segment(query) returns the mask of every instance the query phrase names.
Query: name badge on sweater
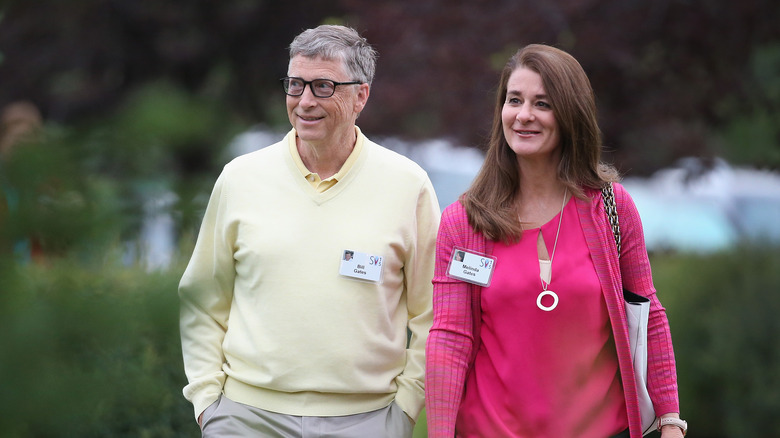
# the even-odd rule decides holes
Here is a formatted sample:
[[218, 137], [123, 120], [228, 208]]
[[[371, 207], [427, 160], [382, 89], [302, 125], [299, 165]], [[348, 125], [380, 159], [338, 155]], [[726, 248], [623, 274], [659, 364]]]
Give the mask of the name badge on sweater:
[[343, 250], [339, 271], [340, 275], [357, 279], [380, 283], [382, 279], [382, 269], [383, 257], [355, 251], [351, 250]]
[[495, 265], [496, 258], [488, 255], [467, 251], [456, 247], [453, 250], [448, 269], [448, 277], [485, 287], [489, 286]]

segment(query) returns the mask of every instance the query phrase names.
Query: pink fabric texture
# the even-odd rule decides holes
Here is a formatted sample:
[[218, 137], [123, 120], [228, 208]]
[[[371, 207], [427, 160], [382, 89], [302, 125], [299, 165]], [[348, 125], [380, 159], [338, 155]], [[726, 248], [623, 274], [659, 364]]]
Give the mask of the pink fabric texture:
[[[582, 229], [604, 297], [615, 342], [620, 376], [622, 380], [631, 438], [641, 438], [641, 429], [633, 367], [631, 360], [622, 292], [622, 287], [652, 299], [648, 329], [648, 388], [658, 415], [679, 411], [676, 374], [670, 331], [665, 311], [656, 297], [640, 219], [633, 202], [621, 185], [614, 184], [622, 235], [622, 252], [619, 261], [612, 234], [604, 209], [600, 191], [586, 188], [587, 200], [574, 199]], [[430, 437], [454, 437], [456, 420], [461, 403], [467, 378], [480, 344], [481, 322], [481, 287], [450, 278], [446, 274], [453, 247], [466, 248], [472, 251], [493, 254], [494, 243], [473, 231], [469, 225], [462, 205], [457, 201], [444, 211], [438, 235], [433, 300], [434, 322], [427, 342], [426, 361], [426, 413]], [[558, 416], [565, 416], [567, 412], [557, 412]]]
[[[525, 230], [521, 241], [511, 244], [495, 243], [493, 254], [496, 259], [495, 271], [490, 286], [483, 288], [481, 295], [482, 313], [481, 347], [476, 356], [472, 371], [467, 378], [466, 389], [456, 424], [458, 435], [466, 438], [486, 436], [508, 438], [522, 437], [557, 438], [562, 437], [601, 438], [614, 435], [626, 429], [628, 425], [622, 386], [618, 373], [618, 362], [605, 302], [579, 219], [574, 200], [569, 200], [561, 216], [557, 215], [540, 228]], [[549, 255], [555, 248], [549, 289], [560, 297], [554, 310], [547, 312], [536, 306], [537, 297], [543, 290], [539, 275], [537, 240], [541, 230]], [[553, 304], [553, 296], [546, 296], [541, 300], [543, 305]], [[559, 217], [562, 225], [558, 234]]]

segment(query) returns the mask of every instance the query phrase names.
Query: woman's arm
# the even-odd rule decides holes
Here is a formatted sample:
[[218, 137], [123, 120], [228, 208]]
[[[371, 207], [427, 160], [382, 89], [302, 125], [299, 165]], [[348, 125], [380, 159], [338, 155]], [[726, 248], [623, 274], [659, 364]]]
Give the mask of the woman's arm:
[[622, 243], [620, 262], [624, 288], [649, 298], [651, 303], [648, 326], [648, 389], [656, 411], [659, 416], [671, 413], [678, 414], [679, 406], [676, 369], [670, 329], [666, 313], [656, 295], [640, 217], [633, 201], [621, 185], [615, 184], [615, 192], [621, 231]]
[[473, 347], [473, 325], [471, 303], [471, 285], [448, 277], [446, 274], [454, 245], [463, 240], [464, 233], [469, 232], [458, 225], [466, 220], [453, 213], [454, 208], [447, 208], [443, 214], [436, 245], [436, 262], [433, 283], [433, 325], [427, 340], [426, 357], [426, 412], [429, 437], [443, 437], [452, 438], [455, 434], [455, 423], [462, 396]]

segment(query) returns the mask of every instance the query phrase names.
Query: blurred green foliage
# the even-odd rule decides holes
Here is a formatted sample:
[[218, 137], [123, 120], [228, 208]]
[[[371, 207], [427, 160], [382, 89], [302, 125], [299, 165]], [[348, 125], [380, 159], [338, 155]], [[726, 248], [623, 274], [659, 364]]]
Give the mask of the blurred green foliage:
[[93, 254], [95, 249], [92, 245], [109, 241], [111, 235], [117, 235], [130, 216], [125, 216], [122, 201], [117, 192], [117, 182], [98, 174], [86, 175], [78, 154], [78, 149], [66, 146], [72, 140], [63, 130], [51, 130], [44, 140], [20, 144], [15, 147], [12, 154], [0, 160], [0, 202], [4, 207], [0, 216], [0, 248], [9, 248], [24, 240], [52, 255], [63, 254], [69, 251], [81, 249], [83, 254]]
[[717, 110], [727, 122], [721, 128], [715, 131], [720, 143], [720, 152], [730, 161], [736, 164], [749, 165], [757, 164], [763, 167], [776, 168], [780, 167], [780, 42], [758, 47], [752, 51], [749, 65], [748, 92], [745, 98], [730, 94], [725, 95]]
[[[217, 159], [235, 128], [228, 114], [213, 102], [184, 93], [171, 85], [159, 83], [140, 88], [126, 104], [95, 125], [63, 126], [48, 124], [41, 132], [14, 145], [9, 154], [0, 156], [0, 332], [0, 372], [7, 376], [0, 399], [0, 435], [11, 437], [186, 437], [198, 435], [191, 408], [180, 393], [185, 382], [179, 341], [177, 284], [184, 267], [180, 263], [152, 272], [143, 263], [144, 252], [134, 251], [147, 200], [162, 191], [179, 192], [178, 201], [167, 210], [176, 220], [184, 255], [190, 253], [194, 230], [200, 222], [202, 197], [213, 182]], [[193, 149], [203, 151], [190, 170], [180, 166]]]
[[666, 255], [652, 259], [655, 283], [659, 297], [667, 310], [671, 326], [678, 371], [682, 416], [687, 419], [695, 436], [714, 438], [758, 436], [780, 438], [780, 374], [780, 349], [777, 341], [780, 337], [780, 269], [780, 247], [743, 246], [727, 252], [708, 255]]
[[196, 431], [190, 407], [184, 402], [180, 391], [184, 383], [178, 334], [176, 285], [178, 276], [174, 273], [149, 273], [135, 267], [122, 267], [114, 262], [90, 265], [65, 258], [50, 262], [44, 267], [37, 265], [15, 266], [4, 259], [0, 276], [0, 317], [2, 329], [0, 371], [7, 377], [0, 402], [0, 426], [7, 437], [155, 437], [194, 436]]
[[0, 252], [25, 245], [48, 255], [59, 255], [74, 252], [85, 258], [102, 257], [108, 247], [134, 243], [143, 220], [146, 204], [165, 193], [172, 194], [172, 205], [165, 206], [163, 213], [170, 213], [176, 223], [177, 236], [191, 236], [197, 231], [207, 195], [225, 159], [226, 146], [235, 134], [247, 128], [218, 102], [207, 97], [190, 94], [170, 83], [157, 81], [140, 88], [130, 95], [126, 103], [100, 118], [75, 125], [47, 124], [40, 135], [14, 146], [9, 154], [0, 158]]

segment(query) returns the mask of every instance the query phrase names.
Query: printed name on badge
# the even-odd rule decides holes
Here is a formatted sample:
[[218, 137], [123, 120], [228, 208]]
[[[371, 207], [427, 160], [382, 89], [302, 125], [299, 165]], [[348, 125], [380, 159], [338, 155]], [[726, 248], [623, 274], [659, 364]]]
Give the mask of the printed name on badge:
[[454, 248], [451, 257], [447, 275], [452, 278], [479, 285], [485, 287], [489, 287], [495, 265], [496, 258], [488, 255], [472, 252], [458, 248]]
[[357, 279], [380, 283], [382, 278], [382, 267], [383, 257], [355, 251], [351, 250], [344, 250], [341, 256], [341, 260], [339, 270], [340, 275]]

